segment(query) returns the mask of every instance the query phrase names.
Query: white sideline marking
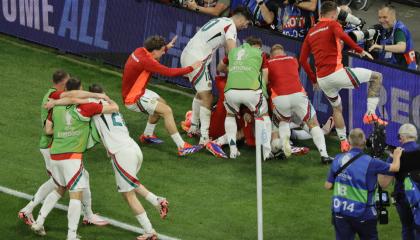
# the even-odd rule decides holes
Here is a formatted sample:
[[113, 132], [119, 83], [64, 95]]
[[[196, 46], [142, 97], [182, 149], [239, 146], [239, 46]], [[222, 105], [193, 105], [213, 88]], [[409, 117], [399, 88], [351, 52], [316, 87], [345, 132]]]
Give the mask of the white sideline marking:
[[[106, 217], [105, 217], [101, 215], [101, 217], [108, 221], [110, 225], [126, 230], [136, 233], [143, 234], [144, 230], [141, 228], [125, 223]], [[21, 192], [2, 186], [0, 186], [0, 192], [20, 198], [30, 200], [34, 197], [33, 196], [26, 193]], [[177, 238], [175, 238], [167, 236], [162, 234], [158, 234], [158, 238], [164, 240], [180, 240]], [[68, 206], [61, 204], [56, 203], [55, 208], [65, 211], [69, 210], [68, 209]]]

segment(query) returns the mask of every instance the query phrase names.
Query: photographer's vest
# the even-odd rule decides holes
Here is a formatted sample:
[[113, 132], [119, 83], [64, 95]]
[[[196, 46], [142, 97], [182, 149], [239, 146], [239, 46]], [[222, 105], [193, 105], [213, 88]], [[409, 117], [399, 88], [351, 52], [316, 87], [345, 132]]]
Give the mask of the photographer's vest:
[[[350, 164], [345, 170], [336, 177], [334, 184], [334, 192], [332, 202], [332, 209], [333, 213], [340, 215], [352, 217], [361, 217], [367, 208], [373, 205], [372, 200], [368, 203], [369, 190], [367, 187], [367, 171], [372, 158], [366, 155], [362, 155], [359, 159]], [[347, 153], [341, 155], [341, 158], [338, 162], [338, 166], [336, 170], [346, 163], [342, 161], [344, 160], [348, 161], [358, 153], [353, 154]]]
[[[77, 110], [75, 105], [71, 105], [67, 106], [57, 106], [53, 108], [52, 118], [54, 125], [54, 131], [53, 140], [50, 151], [52, 155], [56, 154], [73, 153], [83, 153], [89, 148], [93, 146], [91, 141], [97, 142], [99, 138], [95, 127], [92, 128], [91, 122], [91, 118], [82, 116]], [[92, 133], [95, 136], [91, 136]], [[54, 159], [53, 155], [51, 159]]]
[[44, 106], [48, 101], [49, 96], [54, 92], [58, 90], [54, 88], [50, 88], [44, 96], [41, 105], [41, 124], [42, 130], [40, 139], [39, 146], [41, 149], [45, 149], [49, 147], [52, 141], [52, 136], [46, 134], [44, 130], [45, 122], [47, 120], [49, 111], [48, 110], [44, 108]]
[[229, 62], [229, 67], [228, 65], [229, 72], [224, 90], [226, 92], [232, 89], [239, 90], [257, 90], [262, 89], [261, 67], [263, 59], [262, 56], [262, 52], [257, 48], [251, 47], [248, 43], [244, 43], [242, 46], [235, 48], [230, 51], [228, 56]]
[[277, 15], [277, 29], [280, 29], [284, 35], [293, 37], [302, 40], [304, 39], [311, 26], [315, 25], [315, 13], [305, 10], [303, 10], [293, 5], [288, 4], [285, 8], [279, 8], [279, 12]]
[[420, 201], [420, 193], [419, 184], [413, 181], [411, 178], [407, 176], [404, 180], [404, 188], [406, 197], [410, 205], [414, 220], [415, 224], [419, 226], [420, 226], [420, 209], [419, 205]]
[[[379, 44], [384, 45], [394, 45], [394, 34], [396, 29], [400, 29], [404, 34], [406, 38], [406, 50], [403, 54], [405, 60], [407, 64], [407, 68], [416, 70], [417, 66], [416, 62], [416, 58], [412, 39], [411, 34], [406, 26], [400, 21], [396, 21], [394, 26], [390, 35], [386, 33], [385, 29], [381, 31], [380, 37], [381, 37]], [[379, 54], [379, 59], [386, 62], [394, 64], [398, 64], [397, 60], [394, 53], [383, 51]]]

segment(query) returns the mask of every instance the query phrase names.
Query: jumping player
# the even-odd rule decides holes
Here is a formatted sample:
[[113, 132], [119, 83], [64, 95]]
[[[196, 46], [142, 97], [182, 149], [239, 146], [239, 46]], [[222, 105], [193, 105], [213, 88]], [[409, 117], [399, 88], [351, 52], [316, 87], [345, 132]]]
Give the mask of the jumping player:
[[154, 92], [145, 88], [153, 73], [159, 74], [172, 77], [187, 74], [198, 68], [202, 65], [202, 59], [195, 61], [188, 66], [181, 68], [169, 68], [163, 65], [158, 62], [163, 55], [169, 48], [173, 47], [176, 37], [168, 44], [166, 44], [164, 38], [159, 36], [152, 36], [145, 40], [144, 47], [138, 48], [130, 55], [125, 64], [122, 80], [122, 95], [125, 106], [130, 110], [136, 112], [142, 112], [149, 115], [147, 124], [144, 132], [140, 137], [140, 141], [144, 143], [153, 143], [158, 144], [163, 142], [154, 135], [154, 130], [158, 120], [162, 117], [164, 117], [165, 127], [178, 148], [178, 155], [182, 156], [196, 152], [202, 148], [198, 146], [193, 146], [183, 140], [178, 131], [176, 126], [171, 108], [164, 99]]
[[[46, 134], [42, 130], [40, 141], [40, 151], [44, 158], [47, 174], [50, 178], [40, 186], [31, 201], [23, 208], [18, 212], [18, 217], [23, 220], [26, 224], [31, 225], [34, 221], [32, 214], [33, 209], [44, 200], [49, 202], [49, 198], [46, 199], [47, 195], [54, 191], [56, 185], [51, 176], [51, 165], [50, 148], [52, 141], [52, 137]], [[66, 83], [70, 77], [68, 73], [62, 70], [58, 70], [53, 73], [52, 80], [53, 85], [45, 94], [41, 104], [41, 126], [44, 127], [48, 114], [48, 110], [43, 107], [49, 99], [57, 99], [65, 97], [68, 98], [73, 98], [76, 102], [80, 99], [95, 98], [104, 98], [104, 94], [99, 94], [76, 90], [74, 91], [68, 91], [64, 92]], [[82, 198], [84, 215], [83, 223], [87, 224], [104, 225], [109, 223], [103, 219], [98, 215], [93, 213], [91, 206], [91, 196], [89, 183], [84, 190], [83, 200]], [[88, 178], [88, 173], [85, 169], [85, 176]]]
[[331, 163], [332, 159], [328, 155], [325, 142], [324, 134], [320, 127], [316, 117], [316, 113], [300, 81], [299, 74], [299, 65], [297, 59], [291, 56], [287, 56], [282, 45], [276, 44], [272, 46], [270, 53], [270, 58], [267, 62], [268, 73], [268, 82], [271, 92], [271, 98], [274, 105], [273, 113], [280, 119], [278, 129], [279, 131], [280, 141], [284, 153], [287, 158], [293, 153], [289, 142], [291, 133], [290, 126], [290, 122], [293, 112], [297, 115], [301, 121], [305, 122], [309, 128], [314, 142], [317, 147], [320, 154], [322, 163]]
[[221, 47], [225, 48], [227, 53], [232, 49], [236, 47], [237, 31], [241, 30], [246, 28], [250, 22], [251, 16], [247, 9], [241, 7], [234, 10], [231, 18], [224, 17], [212, 19], [199, 29], [195, 35], [188, 43], [181, 55], [181, 66], [187, 66], [196, 61], [205, 59], [202, 67], [192, 72], [187, 75], [196, 92], [192, 105], [192, 125], [190, 129], [190, 134], [201, 134], [200, 140], [200, 144], [205, 145], [208, 150], [216, 156], [220, 156], [220, 148], [209, 139], [209, 127], [210, 123], [211, 107], [213, 99], [212, 92], [212, 82], [208, 67], [216, 50]]
[[[350, 146], [347, 140], [346, 133], [346, 128], [342, 113], [342, 106], [339, 91], [344, 88], [352, 89], [358, 88], [360, 84], [368, 82], [368, 87], [367, 110], [363, 120], [365, 124], [371, 123], [376, 121], [381, 124], [386, 124], [386, 122], [378, 118], [375, 112], [379, 99], [380, 90], [382, 83], [382, 75], [381, 73], [362, 68], [344, 68], [342, 62], [342, 41], [357, 52], [361, 57], [366, 56], [372, 60], [371, 55], [356, 44], [343, 30], [337, 19], [337, 3], [330, 1], [324, 1], [321, 7], [321, 17], [318, 23], [310, 29], [304, 41], [300, 56], [300, 62], [313, 84], [315, 88], [320, 88], [328, 98], [333, 108], [333, 115], [336, 128], [337, 134], [341, 142], [341, 151], [348, 151]], [[316, 69], [316, 77], [307, 61], [311, 51], [314, 56]]]

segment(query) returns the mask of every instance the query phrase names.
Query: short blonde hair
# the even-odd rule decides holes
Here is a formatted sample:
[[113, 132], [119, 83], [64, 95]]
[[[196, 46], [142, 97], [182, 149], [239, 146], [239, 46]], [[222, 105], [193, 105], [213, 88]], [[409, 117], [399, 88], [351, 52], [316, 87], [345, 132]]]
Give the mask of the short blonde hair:
[[280, 44], [274, 44], [271, 48], [270, 53], [272, 53], [277, 50], [279, 50], [284, 51], [284, 47]]
[[349, 142], [351, 146], [364, 147], [366, 143], [366, 138], [364, 133], [363, 130], [359, 128], [354, 128], [356, 129], [351, 130], [349, 134]]
[[403, 136], [417, 140], [418, 135], [417, 134], [417, 130], [415, 126], [413, 124], [409, 123], [404, 123], [399, 129], [399, 135]]

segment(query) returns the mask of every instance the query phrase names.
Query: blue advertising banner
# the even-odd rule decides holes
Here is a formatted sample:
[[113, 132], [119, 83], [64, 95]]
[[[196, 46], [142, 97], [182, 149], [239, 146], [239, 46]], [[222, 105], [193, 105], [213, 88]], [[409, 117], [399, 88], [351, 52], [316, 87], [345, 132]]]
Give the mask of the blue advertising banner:
[[[394, 146], [399, 146], [397, 134], [400, 126], [405, 123], [411, 123], [415, 125], [420, 133], [420, 75], [372, 62], [362, 60], [358, 58], [350, 57], [350, 63], [352, 67], [361, 67], [373, 70], [383, 74], [383, 87], [380, 94], [380, 101], [377, 112], [381, 117], [389, 122], [386, 128], [387, 143]], [[352, 91], [349, 105], [350, 121], [350, 128], [362, 128], [369, 135], [372, 131], [372, 127], [363, 124], [362, 119], [366, 110], [367, 84], [363, 84], [359, 89]]]
[[[160, 62], [171, 67], [179, 67], [179, 60], [182, 50], [190, 39], [200, 27], [212, 18], [206, 15], [173, 7], [147, 0], [138, 1], [134, 0], [64, 0], [60, 1], [46, 0], [1, 0], [0, 31], [1, 32], [64, 51], [101, 60], [105, 62], [122, 68], [131, 51], [141, 46], [143, 42], [149, 35], [163, 35], [168, 41], [176, 35], [178, 39], [174, 48], [170, 49]], [[282, 44], [290, 55], [296, 55], [300, 53], [301, 42], [285, 37], [267, 30], [251, 27], [239, 33], [239, 43], [246, 37], [252, 35], [262, 38], [264, 45], [263, 49], [268, 53], [271, 46], [276, 43]], [[318, 112], [318, 118], [322, 124], [331, 114], [331, 109], [328, 102], [321, 92], [313, 93], [311, 84], [303, 70], [301, 70], [301, 76], [302, 82], [310, 97], [315, 108]], [[210, 66], [212, 75], [216, 75], [216, 64], [224, 55], [224, 49], [218, 49]], [[158, 77], [185, 87], [192, 87], [186, 78], [166, 78]], [[345, 101], [343, 108], [347, 108]], [[347, 99], [346, 95], [341, 98]]]

